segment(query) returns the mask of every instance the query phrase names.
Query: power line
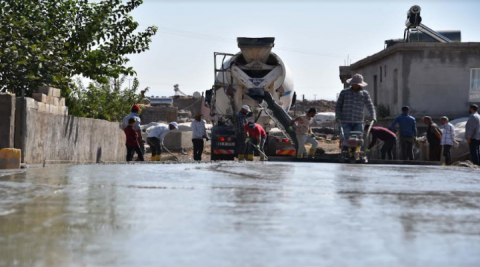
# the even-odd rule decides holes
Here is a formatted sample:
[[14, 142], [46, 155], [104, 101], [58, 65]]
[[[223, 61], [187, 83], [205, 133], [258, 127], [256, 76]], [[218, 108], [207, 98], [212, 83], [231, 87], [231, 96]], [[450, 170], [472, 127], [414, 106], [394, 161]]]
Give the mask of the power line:
[[[162, 27], [158, 27], [161, 33], [180, 36], [193, 38], [206, 40], [213, 41], [218, 41], [226, 43], [237, 43], [233, 39], [214, 35], [199, 33], [195, 32], [187, 31], [171, 28], [160, 26]], [[333, 54], [319, 53], [311, 51], [308, 51], [301, 49], [285, 47], [275, 47], [276, 50], [288, 51], [289, 52], [299, 53], [325, 57], [340, 58], [344, 59], [344, 56]]]

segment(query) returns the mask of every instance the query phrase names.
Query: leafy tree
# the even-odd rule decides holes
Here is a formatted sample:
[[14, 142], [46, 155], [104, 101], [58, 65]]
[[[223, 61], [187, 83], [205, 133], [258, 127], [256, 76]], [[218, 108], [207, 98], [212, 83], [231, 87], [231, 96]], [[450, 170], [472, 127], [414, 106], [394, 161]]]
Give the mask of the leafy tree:
[[[126, 66], [129, 60], [126, 55], [143, 52], [148, 49], [152, 37], [157, 31], [157, 27], [148, 27], [144, 32], [136, 32], [139, 24], [128, 14], [142, 4], [143, 0], [130, 0], [124, 4], [119, 0], [102, 0], [91, 4], [86, 0], [0, 0], [0, 91], [8, 90], [19, 94], [24, 88], [28, 96], [34, 88], [41, 86], [52, 86], [66, 89], [70, 87], [71, 78], [78, 74], [101, 83], [108, 83], [110, 78], [117, 78], [123, 75], [135, 75], [134, 69]], [[68, 91], [64, 91], [64, 95], [68, 95]]]
[[377, 113], [380, 118], [385, 118], [389, 116], [390, 116], [390, 107], [387, 105], [380, 103], [376, 108]]
[[[112, 121], [120, 121], [125, 115], [129, 113], [132, 105], [141, 102], [143, 97], [138, 92], [140, 83], [137, 78], [134, 79], [132, 88], [122, 88], [125, 81], [125, 75], [121, 79], [110, 79], [108, 83], [101, 84], [97, 82], [91, 82], [86, 88], [80, 79], [77, 79], [75, 86], [73, 86], [69, 96], [67, 99], [67, 104], [69, 107], [69, 114], [79, 117], [86, 117], [98, 119], [102, 119]], [[147, 92], [150, 88], [145, 88], [143, 93]]]

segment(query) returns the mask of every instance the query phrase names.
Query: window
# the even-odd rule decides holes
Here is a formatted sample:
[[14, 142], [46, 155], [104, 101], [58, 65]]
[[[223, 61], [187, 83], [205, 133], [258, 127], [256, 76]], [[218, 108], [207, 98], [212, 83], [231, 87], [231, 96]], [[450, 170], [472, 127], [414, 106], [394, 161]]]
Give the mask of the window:
[[374, 98], [373, 103], [374, 101], [374, 106], [377, 106], [377, 96], [378, 92], [376, 91], [378, 91], [377, 84], [377, 75], [374, 75]]
[[387, 67], [385, 64], [384, 69], [384, 77], [387, 77]]
[[470, 83], [469, 98], [469, 102], [480, 102], [480, 68], [473, 68], [472, 70], [471, 68]]
[[382, 67], [380, 67], [380, 76], [379, 74], [380, 78], [380, 82], [382, 82]]
[[393, 103], [396, 104], [398, 103], [398, 69], [394, 69], [393, 76]]

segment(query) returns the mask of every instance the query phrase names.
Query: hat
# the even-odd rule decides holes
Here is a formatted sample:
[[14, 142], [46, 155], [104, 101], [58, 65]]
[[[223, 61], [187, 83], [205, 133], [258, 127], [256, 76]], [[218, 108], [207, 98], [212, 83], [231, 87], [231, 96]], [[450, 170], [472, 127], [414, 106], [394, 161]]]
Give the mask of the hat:
[[365, 80], [361, 74], [354, 74], [353, 77], [347, 80], [346, 83], [350, 85], [359, 85], [363, 87], [369, 85], [363, 81]]
[[410, 107], [408, 106], [403, 106], [402, 109], [402, 111], [406, 111], [410, 110]]
[[140, 109], [141, 108], [137, 105], [133, 105], [131, 108], [132, 111], [139, 111]]
[[251, 110], [249, 106], [247, 105], [243, 105], [242, 108], [243, 109], [249, 111], [247, 112], [251, 112]]
[[171, 125], [175, 127], [177, 130], [178, 128], [178, 124], [175, 122], [170, 122], [169, 125]]
[[248, 127], [252, 129], [255, 127], [255, 123], [253, 121], [249, 121], [248, 123]]
[[440, 120], [444, 119], [448, 121], [449, 121], [448, 117], [444, 116], [443, 115], [440, 119]]
[[431, 121], [432, 121], [432, 118], [429, 116], [425, 116], [421, 119], [425, 119], [423, 120], [427, 119]]

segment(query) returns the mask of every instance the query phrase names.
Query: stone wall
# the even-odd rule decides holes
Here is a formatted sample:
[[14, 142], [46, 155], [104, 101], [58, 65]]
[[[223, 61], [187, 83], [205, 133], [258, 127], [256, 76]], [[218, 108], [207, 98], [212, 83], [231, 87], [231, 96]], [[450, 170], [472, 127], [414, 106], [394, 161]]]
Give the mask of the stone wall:
[[174, 107], [145, 107], [142, 111], [140, 115], [141, 120], [143, 126], [143, 124], [147, 124], [153, 122], [168, 122], [177, 121], [178, 119], [178, 108]]
[[41, 164], [45, 161], [48, 163], [80, 163], [113, 162], [125, 161], [126, 150], [125, 147], [125, 134], [119, 127], [119, 123], [86, 118], [78, 118], [66, 115], [60, 115], [39, 111], [35, 100], [26, 97], [26, 109], [23, 113], [22, 103], [22, 99], [18, 97], [17, 102], [15, 141], [15, 148], [22, 149], [22, 162], [29, 164]]
[[14, 137], [15, 115], [15, 96], [8, 94], [0, 94], [0, 113], [2, 118], [0, 120], [0, 149], [7, 148], [14, 148]]

